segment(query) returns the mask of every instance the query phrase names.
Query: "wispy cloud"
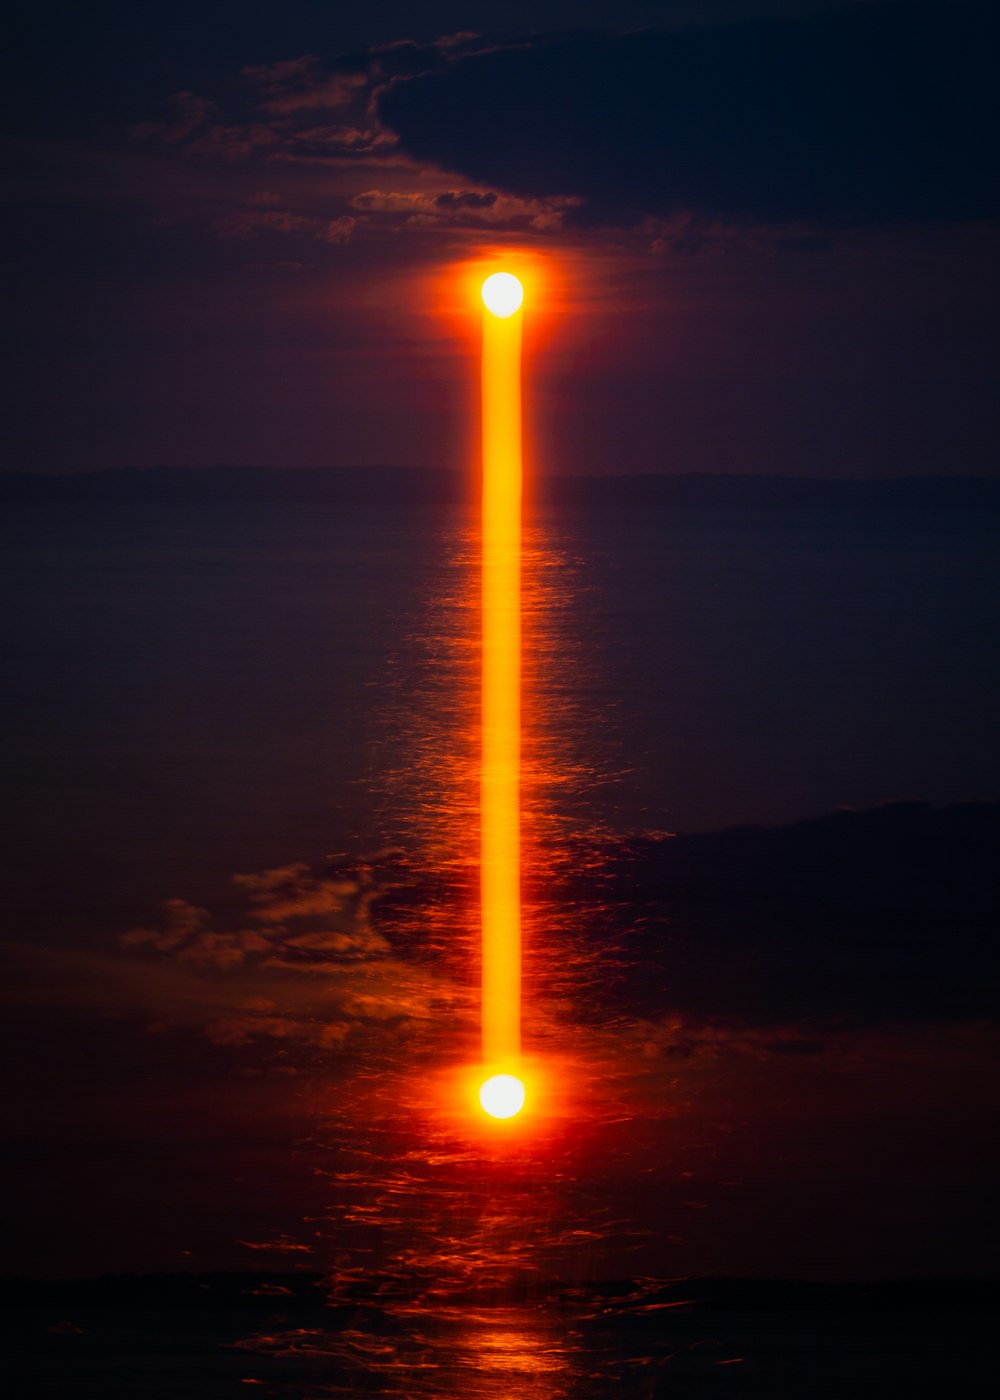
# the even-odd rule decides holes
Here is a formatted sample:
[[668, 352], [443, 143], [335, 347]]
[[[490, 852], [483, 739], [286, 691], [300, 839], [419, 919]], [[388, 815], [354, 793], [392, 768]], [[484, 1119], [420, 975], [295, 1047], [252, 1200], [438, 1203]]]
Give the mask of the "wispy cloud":
[[[134, 143], [221, 173], [207, 226], [219, 239], [242, 240], [266, 237], [335, 247], [384, 235], [448, 232], [456, 238], [480, 236], [485, 227], [542, 239], [561, 230], [581, 201], [574, 194], [526, 198], [477, 181], [456, 185], [446, 170], [415, 161], [402, 151], [396, 133], [379, 118], [379, 97], [397, 82], [442, 71], [489, 47], [473, 33], [461, 32], [423, 45], [404, 39], [331, 61], [312, 53], [241, 70], [242, 89], [223, 100], [185, 90], [166, 99], [166, 116], [133, 124], [129, 133]], [[268, 171], [264, 179], [279, 186], [267, 203], [247, 193], [240, 169]]]
[[247, 1046], [259, 1041], [295, 1044], [326, 1052], [343, 1050], [354, 1040], [376, 1034], [388, 1047], [471, 1018], [468, 994], [441, 969], [403, 958], [374, 920], [373, 909], [396, 882], [390, 863], [343, 870], [313, 869], [301, 863], [235, 877], [225, 912], [213, 911], [177, 897], [166, 902], [156, 920], [120, 936], [120, 953], [109, 949], [35, 948], [15, 943], [0, 944], [0, 956], [10, 972], [5, 999], [7, 1005], [60, 1007], [79, 1014], [138, 1022], [157, 1035], [172, 1029], [198, 1030], [217, 1046]]

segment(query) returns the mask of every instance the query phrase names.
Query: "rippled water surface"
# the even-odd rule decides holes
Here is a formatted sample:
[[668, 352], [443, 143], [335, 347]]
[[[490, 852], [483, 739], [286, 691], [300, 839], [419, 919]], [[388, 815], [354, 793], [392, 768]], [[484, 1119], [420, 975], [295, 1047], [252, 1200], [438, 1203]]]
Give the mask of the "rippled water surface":
[[[985, 1180], [941, 1144], [981, 1142], [985, 1078], [996, 1035], [981, 1004], [980, 873], [966, 855], [984, 847], [988, 806], [945, 817], [894, 805], [853, 817], [834, 810], [915, 798], [939, 804], [997, 797], [992, 722], [1000, 685], [988, 642], [1000, 595], [990, 521], [783, 511], [535, 521], [526, 535], [524, 812], [525, 1032], [531, 1098], [523, 1117], [501, 1126], [477, 1112], [477, 541], [467, 519], [438, 512], [26, 507], [5, 525], [9, 612], [6, 770], [15, 802], [8, 955], [32, 996], [11, 1006], [8, 1031], [26, 1056], [22, 1199], [12, 1272], [56, 1274], [253, 1269], [265, 1280], [185, 1334], [197, 1312], [172, 1315], [188, 1393], [517, 1397], [838, 1394], [846, 1377], [914, 1374], [911, 1313], [876, 1331], [868, 1313], [706, 1294], [707, 1277], [871, 1278], [979, 1271]], [[110, 1361], [106, 1343], [123, 1329], [117, 1302], [98, 1317], [78, 1301], [45, 1322], [57, 1372], [95, 1394], [167, 1394], [159, 1323]], [[963, 889], [962, 977], [936, 951]], [[33, 1075], [58, 1085], [44, 1121]]]

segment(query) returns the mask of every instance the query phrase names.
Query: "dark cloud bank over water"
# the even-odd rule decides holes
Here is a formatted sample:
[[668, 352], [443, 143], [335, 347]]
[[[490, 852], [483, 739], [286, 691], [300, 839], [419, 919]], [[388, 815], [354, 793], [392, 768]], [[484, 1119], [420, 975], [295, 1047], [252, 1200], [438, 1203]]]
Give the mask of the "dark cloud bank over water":
[[578, 196], [585, 201], [576, 219], [612, 224], [685, 213], [730, 221], [869, 221], [985, 218], [1000, 211], [995, 157], [999, 129], [995, 61], [998, 19], [993, 3], [861, 5], [786, 22], [768, 20], [676, 33], [642, 32], [620, 36], [539, 37], [459, 59], [445, 68], [394, 82], [381, 97], [378, 111], [408, 154], [524, 197]]
[[[863, 812], [845, 811], [779, 828], [752, 827], [638, 842], [616, 869], [631, 895], [629, 945], [636, 969], [660, 968], [657, 977], [637, 980], [629, 1000], [669, 1001], [701, 1014], [743, 1017], [764, 1028], [770, 1021], [825, 1018], [844, 1024], [992, 1017], [996, 1001], [996, 961], [992, 931], [997, 914], [993, 865], [1000, 842], [1000, 806], [971, 803], [936, 812], [919, 803], [899, 803]], [[775, 1046], [794, 1051], [818, 1048], [802, 1042]]]

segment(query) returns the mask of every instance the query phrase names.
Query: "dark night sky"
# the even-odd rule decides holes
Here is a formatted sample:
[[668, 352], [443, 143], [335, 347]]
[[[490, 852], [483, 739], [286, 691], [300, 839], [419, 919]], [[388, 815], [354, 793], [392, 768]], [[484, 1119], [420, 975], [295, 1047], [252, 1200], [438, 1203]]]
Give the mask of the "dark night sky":
[[61, 471], [162, 463], [463, 465], [468, 450], [471, 354], [453, 267], [503, 247], [538, 255], [552, 271], [544, 334], [533, 345], [533, 419], [545, 471], [761, 471], [838, 476], [992, 472], [996, 107], [989, 64], [996, 24], [993, 5], [902, 3], [839, 8], [790, 0], [718, 0], [714, 3], [331, 5], [289, 4], [132, 6], [22, 5], [6, 55], [8, 349], [5, 468]]

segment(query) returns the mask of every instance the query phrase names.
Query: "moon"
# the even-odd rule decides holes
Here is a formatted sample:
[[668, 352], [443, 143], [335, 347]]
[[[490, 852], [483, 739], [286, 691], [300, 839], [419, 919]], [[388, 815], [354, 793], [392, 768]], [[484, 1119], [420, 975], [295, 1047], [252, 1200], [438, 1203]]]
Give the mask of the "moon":
[[507, 1119], [516, 1116], [524, 1106], [526, 1094], [524, 1083], [516, 1077], [508, 1074], [500, 1074], [487, 1079], [479, 1089], [479, 1101], [484, 1111], [490, 1116], [497, 1119]]
[[522, 305], [524, 294], [523, 286], [517, 277], [507, 272], [498, 272], [487, 277], [482, 286], [481, 293], [484, 304], [491, 313], [501, 319], [505, 319], [516, 313]]

